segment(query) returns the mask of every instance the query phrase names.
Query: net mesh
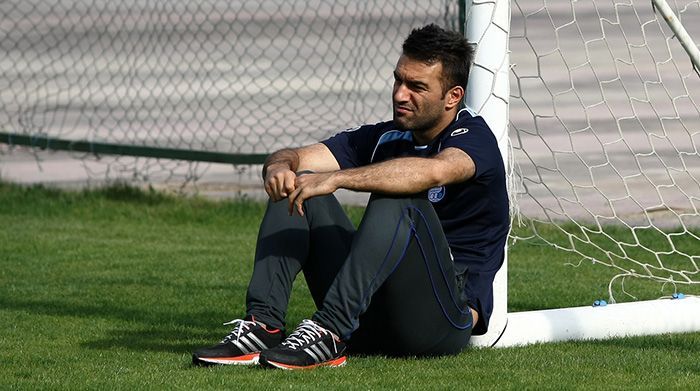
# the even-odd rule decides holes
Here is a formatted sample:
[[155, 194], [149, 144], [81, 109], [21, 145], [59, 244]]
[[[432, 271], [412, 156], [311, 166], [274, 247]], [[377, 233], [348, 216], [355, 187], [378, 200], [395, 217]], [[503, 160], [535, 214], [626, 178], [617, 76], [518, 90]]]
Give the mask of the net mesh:
[[[236, 1], [70, 0], [9, 0], [0, 3], [0, 128], [6, 132], [102, 142], [236, 153], [266, 153], [279, 148], [307, 144], [356, 124], [385, 120], [390, 111], [390, 79], [401, 44], [410, 29], [430, 22], [455, 29], [458, 22], [458, 0], [431, 1], [275, 0]], [[155, 180], [155, 176], [196, 179], [209, 165], [203, 164], [124, 157], [95, 159], [89, 154], [79, 154], [91, 178], [130, 176], [137, 180]]]
[[[578, 1], [566, 2], [521, 0], [512, 2], [510, 134], [516, 168], [517, 199], [520, 211], [526, 218], [519, 223], [528, 227], [530, 235], [572, 254], [572, 258], [608, 266], [619, 272], [610, 284], [611, 300], [615, 282], [621, 282], [619, 291], [628, 293], [623, 285], [628, 276], [664, 283], [672, 291], [680, 284], [699, 285], [700, 209], [700, 78], [670, 29], [648, 1]], [[672, 7], [692, 37], [700, 37], [700, 3], [696, 0], [671, 2]]]

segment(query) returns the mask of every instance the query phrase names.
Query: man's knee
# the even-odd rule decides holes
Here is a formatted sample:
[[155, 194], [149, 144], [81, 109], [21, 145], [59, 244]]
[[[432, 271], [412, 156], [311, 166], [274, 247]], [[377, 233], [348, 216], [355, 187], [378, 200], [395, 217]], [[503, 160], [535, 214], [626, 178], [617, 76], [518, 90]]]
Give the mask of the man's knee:
[[337, 200], [334, 195], [330, 194], [330, 195], [319, 196], [310, 198], [304, 201], [304, 212], [311, 214], [325, 213], [326, 214], [336, 210], [342, 208]]
[[[317, 211], [329, 210], [332, 208], [336, 208], [340, 207], [336, 198], [332, 195], [326, 195], [324, 196], [319, 196], [310, 198], [304, 201], [304, 205], [303, 205], [305, 213], [310, 213]], [[268, 200], [268, 211], [273, 211], [277, 213], [284, 213], [289, 215], [289, 198], [285, 198], [278, 201]], [[298, 215], [295, 208], [293, 215]]]

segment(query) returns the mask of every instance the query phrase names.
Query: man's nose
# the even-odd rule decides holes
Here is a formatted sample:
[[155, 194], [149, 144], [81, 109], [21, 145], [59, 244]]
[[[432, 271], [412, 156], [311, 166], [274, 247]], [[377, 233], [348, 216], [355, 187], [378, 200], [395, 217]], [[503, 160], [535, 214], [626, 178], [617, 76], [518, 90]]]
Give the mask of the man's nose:
[[408, 98], [409, 96], [409, 91], [404, 84], [399, 84], [395, 86], [393, 95], [396, 102], [405, 102], [409, 100]]

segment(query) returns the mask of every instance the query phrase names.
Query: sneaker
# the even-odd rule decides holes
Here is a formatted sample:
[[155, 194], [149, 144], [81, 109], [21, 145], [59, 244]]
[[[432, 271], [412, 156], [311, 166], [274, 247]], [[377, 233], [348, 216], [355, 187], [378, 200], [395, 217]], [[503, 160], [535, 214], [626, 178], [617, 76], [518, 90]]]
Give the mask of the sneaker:
[[299, 369], [310, 369], [323, 366], [332, 367], [338, 367], [346, 364], [346, 357], [344, 353], [347, 346], [335, 334], [311, 320], [305, 320], [277, 347], [263, 351], [260, 356], [260, 364], [267, 366], [290, 370]]
[[193, 353], [192, 360], [193, 364], [198, 365], [211, 365], [215, 364], [232, 365], [254, 365], [258, 363], [260, 351], [277, 346], [284, 338], [284, 333], [278, 329], [271, 330], [261, 323], [255, 321], [253, 317], [249, 319], [237, 319], [223, 324], [226, 325], [233, 325], [233, 330], [217, 345], [212, 347], [199, 349]]

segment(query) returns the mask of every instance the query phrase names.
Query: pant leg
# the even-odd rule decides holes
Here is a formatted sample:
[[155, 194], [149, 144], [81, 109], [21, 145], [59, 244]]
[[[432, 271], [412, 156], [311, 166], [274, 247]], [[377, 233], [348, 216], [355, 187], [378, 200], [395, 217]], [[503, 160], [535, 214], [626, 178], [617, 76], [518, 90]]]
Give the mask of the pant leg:
[[472, 318], [463, 293], [463, 287], [457, 280], [448, 245], [438, 219], [429, 201], [421, 198], [398, 199], [373, 196], [359, 229], [355, 235], [348, 259], [333, 283], [320, 310], [312, 318], [337, 332], [344, 339], [350, 338], [350, 348], [355, 350], [396, 355], [433, 355], [457, 353], [467, 344], [471, 332]]
[[284, 329], [285, 325], [285, 318], [293, 283], [299, 271], [303, 270], [313, 298], [318, 307], [322, 302], [328, 288], [346, 258], [354, 232], [354, 228], [335, 197], [329, 196], [311, 198], [304, 203], [305, 216], [294, 215], [289, 217], [287, 200], [276, 202], [269, 202], [259, 230], [254, 261], [253, 273], [248, 288], [246, 299], [246, 313], [271, 327]]

